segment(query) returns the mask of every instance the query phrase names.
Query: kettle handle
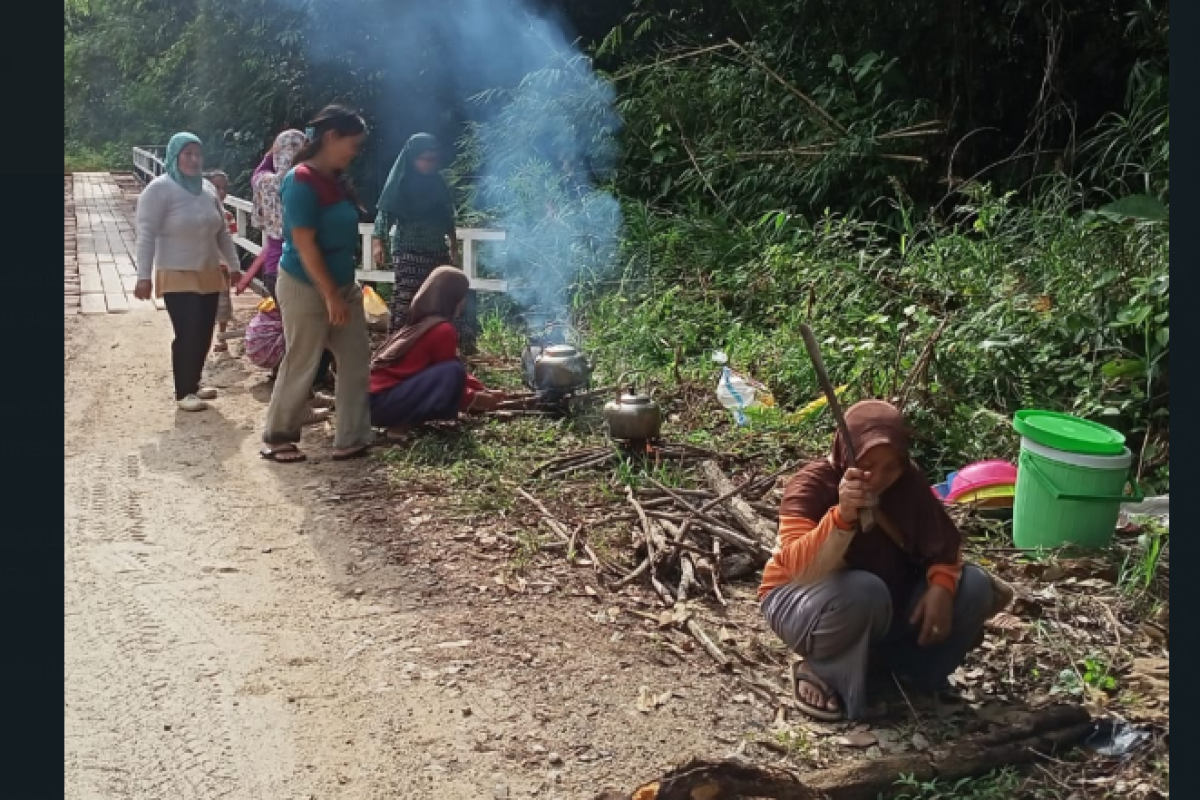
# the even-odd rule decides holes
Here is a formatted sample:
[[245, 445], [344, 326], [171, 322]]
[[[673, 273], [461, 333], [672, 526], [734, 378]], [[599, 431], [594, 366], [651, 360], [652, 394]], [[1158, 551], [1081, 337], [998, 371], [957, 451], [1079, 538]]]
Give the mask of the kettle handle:
[[[634, 370], [628, 370], [620, 374], [615, 384], [616, 400], [618, 406], [621, 402], [621, 392], [626, 378], [630, 376], [644, 373], [646, 369], [636, 369]], [[631, 395], [634, 386], [631, 383], [629, 386]]]

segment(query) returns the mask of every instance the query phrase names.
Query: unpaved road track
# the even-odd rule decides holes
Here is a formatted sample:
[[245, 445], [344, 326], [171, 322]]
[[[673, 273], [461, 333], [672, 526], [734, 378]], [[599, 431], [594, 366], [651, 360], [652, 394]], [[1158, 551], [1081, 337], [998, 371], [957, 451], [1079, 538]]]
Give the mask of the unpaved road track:
[[492, 798], [501, 783], [519, 797], [536, 784], [532, 778], [506, 774], [506, 765], [490, 754], [472, 752], [475, 732], [452, 703], [417, 686], [396, 686], [386, 658], [422, 625], [418, 614], [375, 606], [335, 591], [312, 539], [306, 501], [332, 464], [271, 465], [256, 458], [262, 402], [248, 402], [247, 389], [234, 380], [212, 412], [191, 415], [176, 411], [170, 397], [169, 361], [170, 325], [164, 313], [67, 318], [65, 384], [65, 791], [70, 800], [386, 798]]

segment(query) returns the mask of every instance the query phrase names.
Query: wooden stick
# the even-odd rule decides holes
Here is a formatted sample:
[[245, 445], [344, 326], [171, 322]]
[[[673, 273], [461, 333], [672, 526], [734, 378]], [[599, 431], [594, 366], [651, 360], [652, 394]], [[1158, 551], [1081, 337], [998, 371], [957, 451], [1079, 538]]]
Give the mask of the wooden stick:
[[[678, 602], [685, 602], [688, 598], [689, 593], [691, 589], [696, 583], [695, 570], [691, 555], [686, 552], [680, 554], [680, 572], [681, 574], [677, 594]], [[672, 542], [675, 546], [680, 546], [684, 544], [683, 542]]]
[[722, 670], [730, 670], [732, 665], [729, 659], [717, 645], [712, 641], [694, 618], [689, 617], [686, 622], [686, 627], [688, 631], [714, 660]]
[[550, 478], [561, 477], [571, 473], [603, 465], [609, 462], [615, 457], [615, 453], [605, 453], [592, 458], [594, 459], [579, 462], [545, 473], [544, 477]]
[[1004, 743], [993, 743], [988, 736], [964, 736], [946, 748], [933, 753], [913, 753], [854, 762], [826, 769], [805, 771], [803, 778], [791, 772], [776, 768], [755, 766], [739, 760], [711, 761], [693, 759], [675, 768], [627, 797], [640, 797], [645, 790], [658, 800], [689, 800], [700, 797], [769, 797], [778, 800], [870, 800], [894, 793], [897, 775], [906, 775], [921, 783], [937, 780], [949, 783], [983, 774], [1000, 767], [1027, 763], [1045, 756], [1053, 756], [1079, 743], [1094, 729], [1084, 711], [1075, 722], [1045, 727], [1037, 724], [1024, 726]]
[[635, 510], [642, 523], [647, 550], [647, 559], [651, 582], [653, 587], [667, 606], [672, 607], [676, 600], [670, 591], [659, 579], [656, 573], [656, 566], [658, 558], [658, 551], [656, 547], [656, 534], [645, 511], [635, 498], [632, 487], [626, 485], [626, 497]]
[[764, 62], [751, 53], [744, 47], [732, 39], [727, 39], [728, 42], [760, 68], [809, 106], [828, 127], [844, 135], [847, 133], [846, 129], [817, 103], [783, 78]]
[[693, 57], [727, 48], [731, 45], [727, 42], [690, 51], [653, 62], [630, 70], [616, 73], [612, 80], [622, 80], [645, 71], [651, 70], [668, 63]]
[[[556, 519], [542, 503], [520, 487], [516, 487], [516, 492], [538, 509], [552, 531], [570, 546], [572, 538], [565, 525]], [[603, 569], [615, 570], [615, 568], [600, 559], [585, 541], [582, 547], [591, 561], [594, 571], [599, 572]]]
[[614, 589], [622, 588], [635, 580], [648, 570], [650, 566], [650, 555], [642, 560], [636, 568], [621, 578], [613, 585]]
[[774, 527], [755, 512], [746, 501], [736, 496], [749, 482], [739, 487], [733, 485], [731, 481], [714, 461], [705, 461], [700, 464], [700, 470], [715, 492], [728, 496], [727, 502], [730, 511], [747, 532], [755, 535], [764, 544], [773, 545], [776, 535]]
[[711, 576], [714, 594], [722, 606], [726, 606], [726, 602], [720, 590], [720, 569], [722, 553], [719, 540], [715, 538], [712, 541], [712, 547], [714, 559], [712, 563], [710, 576]]

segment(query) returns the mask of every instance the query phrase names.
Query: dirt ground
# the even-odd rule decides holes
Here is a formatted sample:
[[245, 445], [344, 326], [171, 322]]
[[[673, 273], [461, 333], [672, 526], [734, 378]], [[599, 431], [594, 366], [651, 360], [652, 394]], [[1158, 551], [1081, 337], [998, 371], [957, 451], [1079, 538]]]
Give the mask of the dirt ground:
[[[213, 363], [209, 382], [224, 390], [213, 411], [197, 415], [175, 411], [169, 384], [169, 319], [162, 313], [67, 318], [65, 643], [66, 787], [70, 798], [392, 798], [589, 797], [605, 787], [628, 787], [685, 754], [725, 755], [734, 750], [753, 721], [749, 703], [717, 703], [730, 688], [704, 660], [659, 656], [630, 630], [637, 620], [612, 621], [588, 595], [553, 604], [537, 587], [515, 597], [489, 579], [487, 547], [444, 549], [457, 538], [474, 542], [487, 531], [463, 528], [446, 541], [443, 527], [423, 524], [435, 510], [399, 503], [387, 527], [401, 544], [443, 554], [409, 559], [356, 538], [352, 503], [329, 503], [330, 488], [357, 486], [382, 468], [371, 461], [332, 463], [321, 431], [310, 434], [310, 462], [275, 466], [257, 458], [258, 434], [267, 398], [262, 376], [228, 355]], [[635, 700], [641, 685], [673, 697], [652, 714], [637, 711]]]
[[[589, 567], [568, 564], [563, 552], [530, 537], [538, 516], [498, 479], [480, 472], [510, 457], [495, 439], [550, 436], [537, 423], [422, 437], [411, 449], [382, 447], [372, 459], [338, 464], [329, 459], [329, 429], [306, 432], [307, 464], [278, 466], [257, 458], [258, 435], [269, 394], [264, 375], [234, 353], [213, 357], [207, 382], [224, 390], [207, 414], [176, 412], [169, 389], [170, 322], [162, 312], [66, 318], [65, 784], [68, 798], [587, 798], [607, 788], [627, 791], [689, 757], [741, 757], [802, 770], [937, 748], [1013, 715], [1020, 706], [1075, 700], [1148, 726], [1153, 735], [1136, 760], [1055, 762], [1036, 767], [1031, 785], [1010, 776], [993, 797], [1164, 797], [1167, 785], [1168, 681], [1165, 604], [1149, 626], [1108, 598], [1126, 597], [1116, 570], [1090, 560], [1017, 561], [1001, 547], [974, 555], [1018, 585], [1019, 604], [954, 678], [973, 708], [965, 714], [902, 705], [893, 719], [854, 726], [806, 722], [787, 707], [786, 656], [760, 621], [751, 578], [725, 586], [726, 605], [696, 603], [697, 617], [736, 663], [734, 674], [721, 671], [679, 626], [661, 624], [653, 592], [635, 584], [609, 594]], [[595, 477], [560, 485], [549, 506], [571, 524], [600, 513]], [[449, 450], [466, 442], [487, 457], [462, 458]], [[444, 466], [423, 470], [417, 451]], [[463, 487], [480, 486], [464, 504]]]

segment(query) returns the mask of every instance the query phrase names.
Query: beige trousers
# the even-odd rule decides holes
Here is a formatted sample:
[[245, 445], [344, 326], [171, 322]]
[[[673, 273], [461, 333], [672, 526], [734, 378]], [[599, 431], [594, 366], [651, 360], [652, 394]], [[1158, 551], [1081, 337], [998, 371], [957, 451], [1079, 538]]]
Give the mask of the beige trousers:
[[370, 347], [361, 288], [355, 283], [340, 290], [350, 310], [348, 323], [338, 327], [330, 325], [324, 299], [315, 287], [294, 278], [280, 269], [275, 292], [282, 316], [286, 347], [269, 404], [263, 441], [269, 445], [300, 442], [303, 421], [308, 415], [312, 380], [324, 349], [331, 350], [336, 362], [336, 426], [334, 447], [341, 449], [370, 444], [373, 439], [369, 407], [369, 375]]

